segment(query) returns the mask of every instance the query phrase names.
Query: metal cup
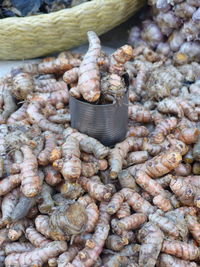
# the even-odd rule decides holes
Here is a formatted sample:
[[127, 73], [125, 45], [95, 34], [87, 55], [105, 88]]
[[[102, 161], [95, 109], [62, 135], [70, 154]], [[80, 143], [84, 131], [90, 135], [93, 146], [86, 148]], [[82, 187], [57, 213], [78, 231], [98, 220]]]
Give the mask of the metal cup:
[[[81, 101], [73, 97], [70, 97], [70, 105], [71, 123], [71, 127], [76, 129], [80, 132], [88, 135], [98, 140], [106, 146], [112, 147], [117, 143], [122, 141], [125, 137], [127, 132], [128, 126], [128, 89], [123, 97], [115, 104], [97, 105]], [[125, 76], [124, 78], [127, 88], [128, 88], [128, 76]]]

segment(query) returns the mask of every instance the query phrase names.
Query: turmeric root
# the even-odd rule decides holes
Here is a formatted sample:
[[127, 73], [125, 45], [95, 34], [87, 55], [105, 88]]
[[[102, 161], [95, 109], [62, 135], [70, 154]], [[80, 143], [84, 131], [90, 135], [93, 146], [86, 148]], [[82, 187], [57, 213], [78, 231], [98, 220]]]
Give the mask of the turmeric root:
[[[60, 170], [65, 180], [66, 179], [67, 180], [68, 179], [73, 181], [79, 178], [81, 174], [81, 165], [80, 154], [79, 143], [77, 139], [72, 136], [69, 136], [66, 140], [66, 141], [62, 146], [62, 154], [64, 158], [63, 163], [64, 164], [61, 164]], [[53, 164], [54, 167], [57, 167], [57, 162], [56, 160]]]
[[33, 79], [31, 75], [27, 73], [19, 72], [13, 78], [13, 83], [12, 92], [16, 99], [21, 100], [25, 100], [28, 95], [33, 92], [34, 84]]
[[27, 197], [22, 194], [21, 194], [18, 201], [17, 206], [16, 204], [15, 208], [12, 213], [11, 216], [12, 221], [15, 222], [23, 218], [28, 215], [31, 209], [36, 203], [36, 197], [32, 197], [32, 198]]
[[[153, 178], [158, 178], [168, 173], [173, 169], [178, 166], [182, 158], [181, 154], [175, 150], [176, 149], [172, 147], [172, 148], [149, 160], [144, 163], [140, 169], [142, 171], [143, 171], [149, 176]], [[130, 172], [132, 175], [131, 171], [131, 168], [134, 168], [132, 167], [130, 167]], [[173, 151], [174, 149], [174, 153]]]
[[139, 164], [145, 162], [148, 158], [148, 152], [146, 151], [135, 151], [137, 152], [132, 152], [128, 154], [127, 160], [127, 164], [128, 166], [136, 164]]
[[180, 163], [174, 170], [176, 175], [179, 176], [187, 176], [191, 174], [192, 167], [190, 166], [192, 165], [185, 163], [187, 164]]
[[54, 206], [54, 202], [52, 198], [53, 190], [50, 186], [44, 183], [43, 183], [41, 192], [39, 196], [38, 196], [42, 203], [38, 205], [38, 210], [39, 208], [40, 213], [44, 214], [48, 214], [52, 212]]
[[193, 237], [197, 242], [199, 245], [200, 241], [200, 223], [198, 221], [196, 216], [188, 214], [187, 216], [186, 214], [186, 219], [188, 228], [191, 233]]
[[122, 203], [126, 200], [131, 208], [135, 211], [140, 213], [149, 214], [153, 213], [155, 210], [155, 209], [149, 202], [142, 198], [139, 194], [132, 190], [127, 188], [125, 188], [121, 190], [114, 194], [107, 206], [107, 212], [112, 215], [113, 214], [115, 214], [119, 209]]
[[147, 220], [147, 216], [145, 214], [139, 213], [135, 213], [135, 214], [128, 216], [119, 220], [118, 225], [122, 230], [131, 230], [136, 229]]
[[42, 247], [51, 242], [52, 241], [48, 239], [39, 233], [36, 229], [32, 227], [30, 227], [26, 228], [25, 237], [26, 235], [26, 237], [34, 247]]
[[51, 153], [56, 146], [56, 143], [55, 138], [53, 134], [49, 132], [45, 132], [44, 134], [46, 142], [45, 140], [45, 146], [44, 150], [42, 150], [38, 156], [38, 162], [39, 164], [44, 166], [48, 164], [49, 162], [49, 157]]
[[14, 209], [16, 205], [19, 198], [19, 195], [20, 193], [18, 189], [15, 189], [11, 191], [11, 192], [4, 196], [3, 200], [2, 201], [1, 207], [2, 217], [0, 220], [0, 228], [4, 227], [6, 225], [10, 222], [11, 222], [11, 216]]
[[165, 195], [165, 193], [161, 185], [156, 182], [157, 181], [148, 176], [145, 172], [138, 170], [140, 171], [136, 171], [135, 175], [135, 179], [136, 183], [142, 187], [146, 191], [153, 196], [160, 195], [158, 194]]
[[194, 262], [193, 262], [182, 260], [168, 254], [162, 253], [161, 253], [159, 257], [159, 261], [158, 262], [159, 266], [168, 267], [174, 266], [187, 267], [197, 267], [197, 264]]
[[165, 136], [167, 136], [177, 125], [177, 119], [174, 117], [170, 117], [172, 118], [166, 119], [161, 121], [157, 124], [152, 136], [153, 140], [154, 143], [158, 144], [164, 141]]
[[45, 83], [41, 85], [36, 85], [34, 89], [35, 92], [45, 93], [57, 91], [63, 90], [67, 90], [68, 88], [65, 82], [61, 81], [56, 81], [55, 79], [54, 83], [52, 80], [51, 84], [49, 79], [48, 81], [45, 85]]
[[181, 107], [174, 99], [170, 98], [165, 98], [165, 99], [160, 102], [159, 102], [157, 107], [158, 111], [159, 111], [163, 113], [176, 115], [179, 117], [177, 118], [182, 118], [184, 114], [183, 111]]
[[73, 68], [65, 72], [63, 76], [63, 80], [68, 84], [76, 82], [78, 79], [79, 69], [80, 68], [77, 67]]
[[178, 238], [179, 237], [179, 233], [178, 229], [174, 223], [171, 220], [164, 216], [164, 214], [158, 210], [153, 214], [150, 214], [149, 217], [150, 222], [154, 223], [156, 225], [164, 232], [168, 235], [174, 237], [174, 238]]
[[120, 171], [118, 175], [118, 180], [122, 188], [128, 188], [132, 189], [136, 191], [138, 191], [138, 188], [136, 183], [135, 180], [131, 174], [130, 174], [128, 169], [126, 169], [121, 171]]
[[110, 228], [109, 225], [110, 216], [106, 213], [106, 203], [102, 202], [101, 202], [99, 210], [100, 211], [98, 223], [95, 229], [95, 231], [92, 238], [92, 243], [95, 245], [91, 247], [86, 245], [86, 247], [82, 250], [77, 255], [72, 262], [72, 266], [79, 266], [88, 267], [92, 266], [99, 256], [103, 249], [103, 247], [108, 236]]
[[33, 153], [32, 149], [25, 145], [21, 147], [21, 151], [23, 152], [24, 158], [23, 164], [21, 166], [21, 189], [25, 196], [29, 197], [33, 197], [35, 196], [40, 192], [41, 188], [41, 179], [38, 174], [38, 167], [37, 160], [34, 154]]
[[137, 104], [129, 106], [128, 113], [129, 113], [129, 117], [130, 119], [135, 121], [138, 122], [143, 123], [147, 123], [152, 121], [152, 117], [150, 111], [145, 108], [141, 105], [135, 105]]
[[69, 247], [67, 251], [61, 254], [60, 255], [58, 258], [57, 262], [59, 267], [66, 267], [68, 263], [70, 263], [75, 257], [81, 249], [81, 247], [77, 245], [73, 245]]
[[80, 179], [78, 181], [79, 183], [86, 192], [88, 192], [91, 197], [100, 201], [107, 200], [109, 200], [111, 196], [111, 189], [106, 185], [100, 184], [96, 182], [90, 181], [92, 180], [85, 178], [87, 177], [80, 177]]
[[117, 178], [118, 173], [122, 170], [123, 162], [123, 161], [127, 156], [128, 152], [133, 149], [136, 145], [136, 144], [140, 142], [140, 146], [139, 144], [140, 147], [142, 143], [142, 140], [137, 140], [136, 138], [132, 137], [128, 137], [122, 142], [117, 144], [110, 152], [109, 157], [110, 173], [110, 177], [113, 179]]
[[25, 231], [26, 228], [33, 225], [32, 221], [28, 219], [22, 219], [24, 220], [20, 220], [10, 225], [8, 233], [8, 238], [13, 241], [15, 241], [19, 239]]
[[0, 182], [0, 196], [5, 195], [20, 184], [21, 180], [21, 178], [19, 174], [14, 174], [16, 175], [12, 175], [8, 176], [2, 180]]
[[2, 123], [6, 123], [7, 120], [13, 112], [17, 109], [17, 104], [16, 106], [15, 100], [9, 89], [10, 88], [5, 88], [4, 92], [3, 93], [3, 97], [4, 103], [3, 110], [0, 115], [0, 121], [1, 125]]
[[42, 74], [58, 73], [62, 74], [66, 71], [75, 67], [79, 66], [81, 62], [79, 59], [74, 58], [70, 59], [64, 58], [58, 58], [56, 59], [51, 60], [48, 62], [43, 62], [38, 64], [38, 72]]
[[24, 119], [26, 119], [27, 115], [26, 112], [28, 105], [28, 103], [24, 103], [22, 106], [10, 115], [7, 121], [8, 124], [13, 124]]
[[196, 161], [200, 161], [200, 136], [199, 136], [196, 144], [194, 145], [193, 150], [193, 157]]
[[145, 137], [149, 135], [149, 130], [144, 126], [133, 126], [129, 127], [127, 134], [127, 138], [129, 136], [141, 137]]
[[27, 113], [32, 123], [37, 123], [40, 128], [45, 131], [51, 131], [55, 133], [62, 133], [63, 129], [60, 125], [57, 125], [48, 121], [40, 112], [40, 106], [37, 102], [33, 102], [29, 104], [27, 109]]
[[7, 256], [5, 260], [5, 264], [7, 267], [16, 266], [31, 266], [29, 265], [41, 266], [46, 262], [47, 262], [50, 257], [54, 257], [67, 250], [67, 246], [66, 242], [62, 241], [53, 241], [41, 248], [37, 248], [32, 251], [28, 252], [20, 253], [14, 253]]
[[128, 45], [124, 45], [115, 51], [110, 57], [110, 61], [109, 72], [117, 74], [121, 76], [124, 74], [125, 70], [124, 64], [128, 61], [133, 57], [133, 51], [132, 47]]
[[142, 266], [146, 267], [155, 266], [158, 257], [161, 249], [164, 236], [162, 232], [159, 227], [158, 227], [154, 224], [150, 222], [148, 222], [139, 230], [138, 237], [139, 241], [142, 243], [140, 248], [139, 257], [139, 265]]
[[[80, 148], [84, 151], [88, 153], [92, 153], [97, 159], [101, 159], [105, 158], [108, 154], [109, 153], [109, 149], [103, 145], [98, 141], [95, 139], [91, 137], [88, 137], [84, 135], [82, 139], [81, 137], [82, 140], [80, 140]], [[76, 136], [75, 133], [74, 136]]]
[[108, 74], [104, 76], [103, 76], [101, 80], [101, 93], [105, 102], [110, 102], [114, 103], [122, 98], [127, 90], [124, 81], [119, 75], [115, 74]]
[[60, 183], [62, 180], [61, 174], [57, 171], [51, 166], [49, 166], [51, 165], [47, 166], [43, 169], [44, 171], [45, 176], [44, 177], [46, 183], [52, 186], [54, 186]]
[[172, 241], [164, 240], [162, 246], [161, 251], [168, 254], [173, 255], [184, 260], [195, 260], [199, 258], [199, 251], [198, 247], [195, 246], [187, 243], [175, 240]]
[[128, 240], [125, 238], [115, 235], [109, 235], [107, 239], [105, 244], [106, 246], [106, 248], [116, 251], [122, 251], [120, 250], [124, 248], [124, 246], [128, 244]]
[[178, 179], [173, 179], [170, 183], [170, 187], [174, 194], [178, 196], [180, 201], [184, 204], [189, 206], [194, 204], [198, 205], [198, 203], [195, 203], [195, 197], [198, 193], [198, 189], [194, 187], [194, 186], [185, 182], [184, 179], [180, 178], [176, 178]]
[[99, 216], [99, 211], [97, 205], [95, 203], [91, 203], [86, 207], [86, 211], [88, 219], [86, 226], [85, 232], [89, 232], [87, 233], [93, 232], [93, 230], [94, 230], [98, 220]]
[[[156, 195], [153, 199], [153, 204], [163, 211], [165, 211], [165, 212], [170, 210], [173, 209], [173, 206], [171, 202], [171, 199], [168, 198], [168, 196], [166, 196], [163, 194], [160, 194]], [[166, 192], [165, 193], [166, 195]]]
[[87, 33], [89, 44], [89, 48], [84, 57], [80, 65], [79, 69], [78, 90], [82, 94], [83, 98], [89, 102], [94, 102], [99, 99], [100, 95], [100, 74], [99, 67], [97, 63], [97, 59], [100, 55], [101, 51], [100, 41], [98, 37], [94, 32], [90, 31]]
[[20, 253], [32, 251], [35, 248], [31, 243], [27, 242], [22, 243], [20, 242], [12, 242], [14, 243], [9, 243], [5, 245], [5, 251], [6, 255], [8, 255], [12, 253]]
[[80, 204], [78, 203], [74, 203], [63, 209], [65, 210], [61, 210], [59, 209], [54, 211], [51, 215], [49, 220], [50, 234], [51, 238], [55, 240], [69, 240], [70, 236], [72, 235], [76, 235], [81, 233], [85, 230], [88, 218], [87, 215], [85, 208]]
[[117, 212], [116, 215], [118, 219], [121, 219], [131, 215], [130, 207], [127, 202], [123, 202], [121, 206]]

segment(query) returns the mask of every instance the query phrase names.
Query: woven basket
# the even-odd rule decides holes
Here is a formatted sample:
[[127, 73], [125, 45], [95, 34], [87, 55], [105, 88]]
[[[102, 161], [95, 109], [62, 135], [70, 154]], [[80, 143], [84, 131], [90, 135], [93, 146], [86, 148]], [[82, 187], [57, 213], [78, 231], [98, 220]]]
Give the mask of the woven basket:
[[68, 49], [80, 45], [86, 41], [86, 32], [89, 30], [93, 30], [99, 35], [109, 30], [123, 22], [141, 7], [145, 4], [145, 0], [94, 0], [79, 5], [72, 8], [66, 9], [48, 14], [31, 16], [22, 18], [10, 18], [0, 19], [0, 60], [8, 60], [33, 58]]

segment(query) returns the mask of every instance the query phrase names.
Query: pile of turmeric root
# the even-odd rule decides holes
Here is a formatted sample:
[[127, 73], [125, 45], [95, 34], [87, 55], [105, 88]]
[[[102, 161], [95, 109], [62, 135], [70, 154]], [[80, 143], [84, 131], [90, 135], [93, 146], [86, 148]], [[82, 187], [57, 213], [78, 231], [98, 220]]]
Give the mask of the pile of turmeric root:
[[[200, 221], [199, 217], [200, 199], [200, 140], [199, 135], [200, 93], [200, 65], [195, 62], [177, 67], [172, 65], [170, 60], [146, 47], [132, 48], [125, 45], [110, 56], [99, 54], [99, 49], [95, 46], [100, 43], [95, 33], [89, 32], [90, 47], [85, 56], [68, 52], [61, 52], [57, 58], [47, 58], [36, 64], [26, 64], [12, 71], [0, 80], [0, 195], [1, 205], [0, 228], [0, 266], [13, 267], [38, 267], [42, 266], [57, 267], [111, 267], [116, 266], [139, 267], [197, 267], [200, 263]], [[101, 87], [102, 78], [99, 84], [102, 68], [111, 76], [121, 77], [127, 71], [130, 77], [129, 100], [129, 128], [126, 139], [112, 148], [106, 147], [97, 140], [70, 127], [69, 96], [73, 91], [96, 103], [96, 95], [101, 95], [97, 89]], [[130, 57], [123, 52], [128, 48], [132, 52]], [[117, 97], [115, 93], [107, 96]]]

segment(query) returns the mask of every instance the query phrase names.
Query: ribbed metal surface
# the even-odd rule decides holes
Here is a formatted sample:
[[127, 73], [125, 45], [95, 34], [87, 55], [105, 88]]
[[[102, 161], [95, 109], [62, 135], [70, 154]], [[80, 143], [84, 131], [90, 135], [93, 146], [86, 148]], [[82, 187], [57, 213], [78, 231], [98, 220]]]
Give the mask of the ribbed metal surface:
[[122, 141], [126, 135], [128, 124], [128, 90], [127, 92], [120, 102], [115, 104], [101, 105], [96, 105], [83, 102], [76, 99], [72, 97], [70, 99], [71, 126], [71, 127], [75, 128], [81, 132], [86, 134], [97, 139], [103, 144], [107, 146], [114, 146], [118, 142]]

